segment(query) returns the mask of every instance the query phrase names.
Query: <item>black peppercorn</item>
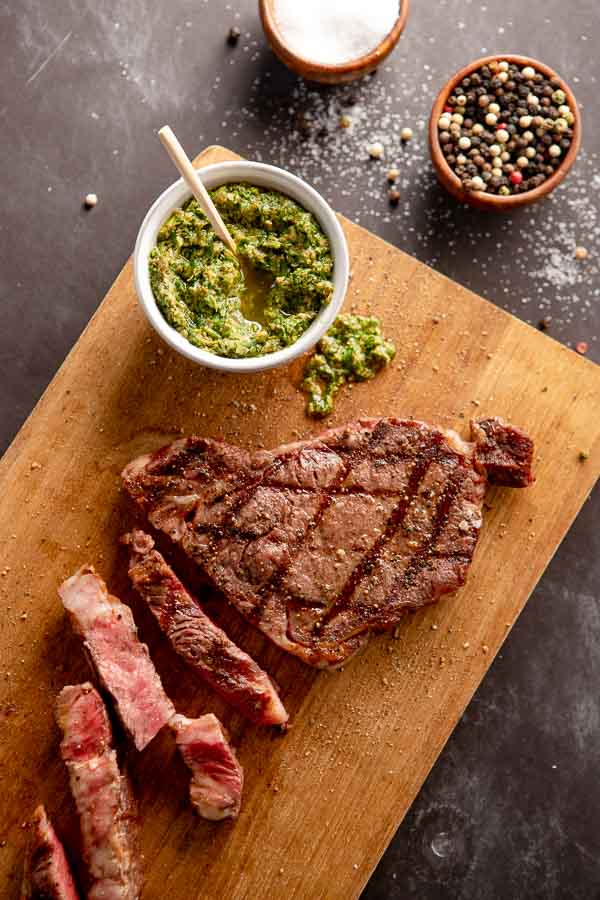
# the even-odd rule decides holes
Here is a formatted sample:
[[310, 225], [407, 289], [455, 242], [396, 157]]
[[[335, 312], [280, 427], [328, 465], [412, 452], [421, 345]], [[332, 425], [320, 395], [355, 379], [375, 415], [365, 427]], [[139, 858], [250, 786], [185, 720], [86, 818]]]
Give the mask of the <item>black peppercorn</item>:
[[228, 33], [227, 39], [227, 43], [231, 46], [235, 46], [238, 42], [241, 35], [241, 29], [237, 26], [232, 26]]

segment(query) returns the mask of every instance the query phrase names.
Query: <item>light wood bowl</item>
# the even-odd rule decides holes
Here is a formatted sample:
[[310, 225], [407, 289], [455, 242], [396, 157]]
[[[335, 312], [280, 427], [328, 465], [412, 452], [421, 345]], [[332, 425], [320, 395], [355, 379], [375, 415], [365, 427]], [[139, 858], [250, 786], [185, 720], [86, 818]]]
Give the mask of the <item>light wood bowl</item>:
[[308, 80], [329, 84], [337, 84], [350, 82], [360, 78], [377, 69], [395, 47], [406, 24], [409, 10], [409, 0], [399, 0], [399, 15], [392, 30], [376, 48], [368, 54], [351, 61], [337, 65], [328, 65], [304, 58], [291, 51], [284, 41], [279, 30], [275, 15], [276, 0], [259, 0], [259, 7], [263, 28], [268, 41], [277, 57], [295, 73]]
[[[516, 208], [534, 203], [550, 193], [563, 181], [574, 163], [581, 144], [582, 132], [581, 114], [574, 94], [561, 77], [551, 68], [534, 58], [511, 54], [495, 54], [477, 60], [464, 67], [447, 82], [437, 97], [432, 110], [429, 129], [429, 140], [432, 162], [439, 181], [457, 200], [477, 208], [501, 212], [510, 212]], [[561, 88], [565, 93], [574, 118], [572, 143], [555, 173], [539, 186], [529, 191], [504, 197], [496, 194], [467, 191], [444, 158], [439, 140], [438, 122], [448, 99], [461, 80], [491, 61], [505, 60], [523, 67], [530, 65], [547, 77], [558, 79]]]

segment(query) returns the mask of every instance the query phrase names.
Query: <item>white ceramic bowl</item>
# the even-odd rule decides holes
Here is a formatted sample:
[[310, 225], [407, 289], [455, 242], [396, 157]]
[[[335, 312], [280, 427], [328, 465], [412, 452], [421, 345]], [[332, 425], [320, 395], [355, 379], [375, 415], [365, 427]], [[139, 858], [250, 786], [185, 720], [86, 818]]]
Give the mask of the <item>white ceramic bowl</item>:
[[154, 203], [145, 217], [139, 231], [134, 252], [134, 278], [139, 301], [150, 323], [159, 335], [174, 349], [189, 359], [204, 366], [227, 372], [256, 372], [284, 365], [311, 349], [331, 326], [343, 303], [347, 288], [349, 269], [349, 259], [346, 239], [336, 215], [320, 194], [301, 179], [280, 168], [256, 162], [236, 161], [212, 164], [199, 170], [203, 182], [209, 190], [225, 183], [246, 182], [286, 194], [315, 216], [329, 240], [334, 262], [333, 280], [334, 290], [329, 304], [323, 308], [311, 325], [296, 342], [285, 349], [258, 357], [239, 359], [221, 357], [194, 346], [167, 323], [157, 306], [150, 284], [148, 265], [149, 254], [156, 244], [157, 233], [172, 211], [187, 201], [191, 195], [189, 189], [181, 178], [165, 190]]

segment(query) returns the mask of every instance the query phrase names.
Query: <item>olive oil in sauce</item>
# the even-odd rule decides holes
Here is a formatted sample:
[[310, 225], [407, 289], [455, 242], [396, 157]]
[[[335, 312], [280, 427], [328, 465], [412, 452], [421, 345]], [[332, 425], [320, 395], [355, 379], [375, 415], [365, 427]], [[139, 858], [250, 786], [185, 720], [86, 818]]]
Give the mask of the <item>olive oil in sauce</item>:
[[240, 299], [242, 315], [248, 320], [265, 325], [265, 307], [268, 295], [273, 283], [273, 278], [271, 274], [253, 268], [242, 260], [239, 260], [244, 278], [244, 289]]

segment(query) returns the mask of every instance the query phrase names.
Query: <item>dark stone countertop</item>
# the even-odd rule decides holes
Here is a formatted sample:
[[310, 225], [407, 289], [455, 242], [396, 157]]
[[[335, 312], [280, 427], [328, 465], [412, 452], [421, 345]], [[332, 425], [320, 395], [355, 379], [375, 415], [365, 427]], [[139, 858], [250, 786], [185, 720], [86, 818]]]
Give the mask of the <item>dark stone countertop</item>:
[[[214, 0], [127, 0], [5, 0], [0, 3], [0, 161], [5, 176], [0, 231], [2, 322], [0, 333], [0, 450], [8, 445], [104, 295], [130, 251], [142, 216], [157, 193], [174, 179], [172, 168], [153, 131], [168, 121], [191, 152], [219, 142], [245, 155], [289, 167], [312, 181], [341, 212], [532, 324], [551, 314], [550, 334], [566, 344], [588, 341], [590, 358], [600, 361], [600, 225], [597, 199], [600, 188], [599, 135], [593, 118], [600, 113], [595, 53], [600, 37], [600, 8], [596, 0], [549, 0], [529, 5], [521, 0], [413, 0], [409, 24], [397, 50], [376, 76], [347, 89], [322, 89], [302, 84], [274, 60], [263, 39], [255, 0], [225, 3]], [[600, 897], [600, 612], [598, 592], [600, 565], [599, 495], [597, 491], [584, 508], [445, 749], [365, 891], [363, 900], [390, 898], [496, 900]], [[424, 128], [434, 95], [448, 76], [467, 61], [496, 50], [521, 52], [543, 59], [567, 77], [584, 109], [584, 148], [569, 181], [545, 203], [503, 219], [459, 208], [437, 187], [429, 167]], [[392, 161], [399, 162], [402, 199], [396, 211], [387, 206], [384, 173]], [[386, 147], [385, 163], [368, 162], [364, 145], [377, 137]], [[238, 47], [226, 47], [226, 32], [236, 22], [243, 30]], [[80, 203], [89, 190], [99, 195], [98, 207], [86, 213]], [[402, 149], [398, 133], [404, 124], [414, 128], [415, 138]], [[341, 109], [350, 113], [354, 123], [348, 131], [337, 127]], [[590, 251], [585, 264], [573, 261], [576, 244]]]

